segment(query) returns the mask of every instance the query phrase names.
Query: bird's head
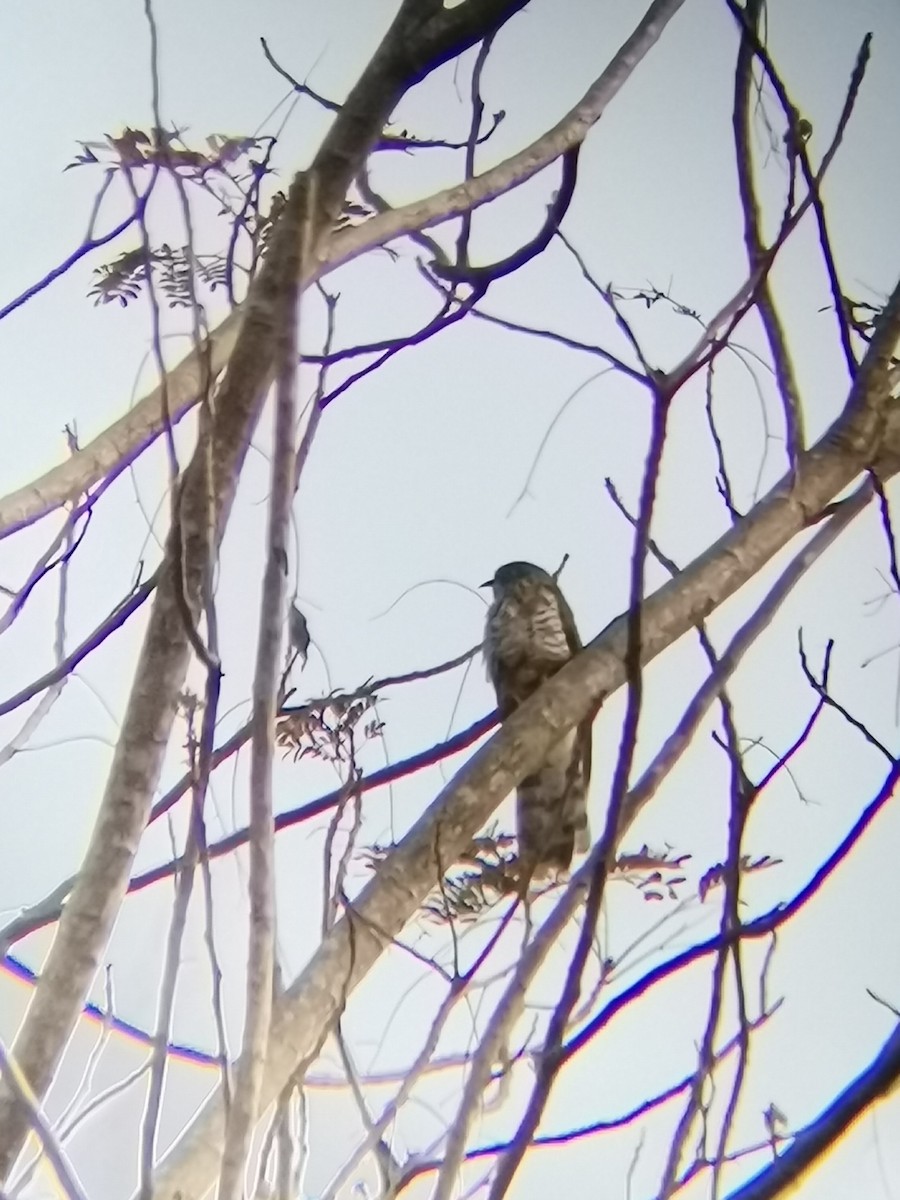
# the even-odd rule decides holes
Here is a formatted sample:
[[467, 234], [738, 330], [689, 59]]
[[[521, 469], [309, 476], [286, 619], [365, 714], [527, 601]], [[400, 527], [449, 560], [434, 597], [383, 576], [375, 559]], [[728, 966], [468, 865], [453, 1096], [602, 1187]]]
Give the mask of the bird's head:
[[511, 589], [525, 582], [554, 585], [554, 578], [542, 568], [527, 562], [518, 561], [505, 564], [498, 568], [493, 578], [488, 580], [480, 586], [493, 588], [495, 597], [501, 597]]

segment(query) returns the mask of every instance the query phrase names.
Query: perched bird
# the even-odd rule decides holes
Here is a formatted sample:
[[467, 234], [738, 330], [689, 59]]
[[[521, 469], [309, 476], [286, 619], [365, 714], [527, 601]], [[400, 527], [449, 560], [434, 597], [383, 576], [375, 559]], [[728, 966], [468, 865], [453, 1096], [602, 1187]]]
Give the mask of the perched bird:
[[[484, 648], [488, 676], [495, 688], [501, 720], [506, 718], [550, 677], [569, 661], [581, 647], [572, 612], [554, 578], [541, 568], [527, 562], [515, 562], [499, 567], [493, 579], [481, 586], [492, 586], [494, 598], [487, 615]], [[574, 851], [585, 853], [591, 845], [586, 806], [591, 764], [591, 721], [590, 717], [556, 743], [539, 769], [520, 783], [517, 794], [517, 828], [520, 858], [527, 879], [567, 871]]]
[[308, 658], [308, 652], [310, 644], [310, 636], [306, 617], [297, 606], [296, 603], [291, 603], [288, 615], [288, 629], [291, 652], [295, 658], [299, 657], [303, 660], [301, 665], [305, 668]]

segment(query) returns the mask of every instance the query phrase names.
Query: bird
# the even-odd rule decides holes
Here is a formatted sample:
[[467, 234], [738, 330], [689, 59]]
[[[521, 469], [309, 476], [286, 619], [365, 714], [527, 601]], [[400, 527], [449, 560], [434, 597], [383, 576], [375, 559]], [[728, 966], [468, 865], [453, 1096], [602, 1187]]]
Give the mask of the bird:
[[[552, 574], [529, 562], [510, 562], [498, 568], [493, 578], [481, 586], [493, 588], [493, 601], [487, 614], [483, 649], [488, 677], [494, 687], [502, 722], [582, 648], [571, 609]], [[520, 783], [517, 792], [517, 832], [522, 878], [527, 882], [555, 874], [558, 879], [568, 871], [574, 852], [587, 853], [591, 842], [586, 806], [591, 767], [592, 718], [587, 719], [564, 736], [550, 751], [540, 767]]]
[[311, 639], [306, 618], [302, 611], [297, 607], [296, 603], [292, 603], [289, 609], [288, 618], [288, 627], [290, 650], [294, 657], [302, 658], [302, 666], [305, 667], [308, 660], [308, 653]]

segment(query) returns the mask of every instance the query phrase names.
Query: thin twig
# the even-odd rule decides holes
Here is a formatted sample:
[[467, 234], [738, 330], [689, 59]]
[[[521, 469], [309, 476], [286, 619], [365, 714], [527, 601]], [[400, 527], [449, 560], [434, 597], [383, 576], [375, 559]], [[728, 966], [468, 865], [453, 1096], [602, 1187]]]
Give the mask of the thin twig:
[[59, 1145], [36, 1100], [21, 1070], [8, 1053], [4, 1043], [0, 1040], [0, 1074], [16, 1102], [26, 1113], [29, 1127], [38, 1139], [43, 1152], [53, 1169], [62, 1190], [69, 1200], [87, 1200], [85, 1195], [62, 1149]]
[[[879, 750], [889, 762], [895, 762], [895, 755], [869, 730], [867, 726], [834, 698], [827, 689], [825, 679], [818, 680], [809, 665], [806, 654], [801, 629], [798, 633], [798, 648], [801, 668], [809, 684], [825, 704], [839, 713], [854, 728], [860, 733], [870, 745]], [[826, 649], [826, 660], [831, 657], [832, 643], [830, 639]]]

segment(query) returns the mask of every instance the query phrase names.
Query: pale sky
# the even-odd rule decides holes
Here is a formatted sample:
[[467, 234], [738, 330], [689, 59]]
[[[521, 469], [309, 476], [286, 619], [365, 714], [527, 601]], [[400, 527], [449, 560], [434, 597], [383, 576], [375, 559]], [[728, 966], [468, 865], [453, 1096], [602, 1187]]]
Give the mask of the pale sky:
[[[648, 396], [593, 357], [469, 318], [366, 378], [326, 409], [296, 501], [297, 552], [290, 567], [315, 645], [297, 684], [300, 698], [444, 661], [480, 641], [486, 597], [477, 588], [501, 563], [522, 557], [552, 570], [569, 554], [561, 581], [586, 641], [626, 606], [632, 533], [603, 488], [607, 476], [634, 510], [649, 428]], [[731, 136], [735, 28], [724, 2], [689, 0], [588, 138], [564, 231], [604, 286], [659, 290], [709, 320], [742, 282], [746, 269]], [[6, 248], [0, 307], [39, 279], [80, 244], [102, 176], [98, 169], [63, 170], [85, 141], [151, 123], [148, 31], [139, 0], [49, 1], [0, 10], [0, 101], [16, 131], [0, 202]], [[786, 1002], [755, 1042], [734, 1145], [764, 1140], [761, 1112], [774, 1102], [795, 1129], [805, 1124], [875, 1055], [895, 1020], [867, 991], [900, 1005], [895, 857], [900, 818], [890, 804], [825, 890], [779, 936], [769, 990]], [[872, 57], [851, 125], [823, 190], [838, 269], [847, 294], [876, 303], [894, 287], [900, 263], [896, 216], [900, 16], [891, 0], [772, 0], [767, 42], [797, 107], [811, 122], [814, 163], [831, 137], [862, 36], [873, 31]], [[263, 60], [260, 35], [289, 72], [340, 101], [396, 11], [395, 2], [157, 1], [163, 117], [199, 147], [208, 134], [274, 133], [284, 119], [286, 83]], [[834, 694], [895, 753], [899, 628], [880, 517], [870, 508], [796, 590], [736, 675], [731, 692], [754, 779], [796, 738], [815, 702], [797, 661], [798, 628], [816, 669], [832, 637]], [[137, 244], [129, 231], [0, 322], [8, 430], [0, 448], [0, 491], [10, 491], [64, 458], [63, 425], [75, 421], [83, 445], [152, 385], [147, 302], [94, 307], [91, 270]], [[145, 610], [90, 656], [24, 751], [5, 764], [0, 908], [10, 917], [77, 870], [98, 807], [146, 618]], [[507, 115], [476, 161], [482, 170], [521, 148], [563, 115], [606, 64], [644, 9], [625, 0], [535, 0], [498, 35], [484, 75], [485, 110]], [[793, 895], [842, 838], [885, 776], [885, 760], [835, 713], [825, 713], [805, 749], [753, 809], [745, 849], [783, 860], [743, 886], [746, 919]], [[561, 1077], [543, 1121], [546, 1133], [618, 1115], [692, 1070], [707, 1011], [707, 967], [676, 978], [619, 1021]], [[159, 444], [105, 493], [71, 567], [66, 645], [73, 646], [156, 564], [167, 517], [164, 450]], [[218, 590], [224, 665], [221, 741], [245, 720], [255, 649], [258, 576], [265, 533], [269, 424], [258, 428], [222, 556]], [[774, 268], [810, 436], [818, 437], [845, 402], [847, 382], [811, 214]], [[625, 844], [690, 854], [683, 898], [726, 850], [728, 760], [711, 740], [717, 711]], [[664, 552], [686, 565], [727, 528], [698, 378], [678, 395], [652, 530]], [[400, 1068], [417, 1054], [444, 989], [398, 950], [376, 968], [351, 1001], [344, 1027], [361, 1072]], [[785, 470], [780, 405], [766, 369], [723, 354], [716, 369], [715, 402], [737, 506], [747, 509]], [[489, 290], [486, 312], [600, 345], [633, 362], [612, 318], [558, 240], [541, 258]], [[337, 346], [412, 333], [436, 311], [435, 296], [414, 270], [419, 249], [400, 243], [398, 262], [379, 250], [325, 279], [338, 292]], [[494, 707], [480, 660], [468, 670], [384, 694], [385, 736], [361, 757], [367, 773], [445, 739]], [[118, 1017], [151, 1030], [172, 891], [165, 882], [127, 900], [109, 950]], [[854, 1194], [895, 1200], [900, 1169], [896, 1099], [866, 1116], [797, 1195], [827, 1200]], [[293, 978], [319, 940], [325, 817], [278, 835], [281, 965]], [[667, 915], [624, 981], [717, 928], [716, 904], [648, 903], [625, 881], [611, 886], [599, 936], [611, 957]], [[595, 1195], [599, 1171], [617, 1196], [640, 1141], [639, 1126], [530, 1155], [514, 1187], [516, 1197]], [[116, 1140], [91, 1122], [67, 1146], [91, 1200], [128, 1195], [134, 1183], [141, 1086], [115, 1101]], [[650, 668], [635, 772], [647, 764], [707, 671], [695, 639], [685, 638]], [[240, 1042], [246, 938], [244, 856], [214, 864], [216, 925], [232, 1051]], [[558, 166], [474, 216], [472, 261], [499, 260], [536, 232], [558, 180]], [[466, 139], [472, 51], [408, 95], [395, 125], [423, 138]], [[4, 638], [3, 696], [11, 695], [51, 665], [56, 585], [46, 580]], [[179, 990], [174, 1038], [209, 1053], [215, 1046], [198, 882]], [[399, 839], [463, 758], [366, 795], [362, 843]], [[361, 1134], [347, 1093], [312, 1093], [308, 1195], [317, 1196]], [[397, 206], [459, 179], [461, 154], [380, 155], [372, 184]], [[454, 1113], [460, 1076], [441, 1075], [423, 1085], [394, 1132], [398, 1157], [423, 1151]], [[670, 367], [694, 344], [700, 327], [688, 317], [637, 301], [623, 307], [653, 364]], [[288, 118], [275, 155], [280, 185], [309, 161], [328, 120], [305, 99]], [[591, 821], [601, 830], [622, 715], [621, 695], [604, 706], [596, 726]], [[160, 1132], [165, 1147], [214, 1082], [210, 1068], [174, 1064]], [[331, 768], [287, 759], [276, 765], [276, 805], [286, 811], [337, 786]], [[59, 526], [56, 515], [0, 544], [0, 585], [17, 588]], [[246, 823], [246, 758], [215, 775], [210, 837]], [[681, 1112], [679, 1101], [651, 1117], [630, 1186], [635, 1200], [656, 1194], [659, 1147]], [[796, 550], [795, 545], [710, 623], [720, 649]], [[47, 1105], [52, 1117], [67, 1104], [98, 1031], [85, 1021]], [[772, 227], [786, 184], [784, 159], [768, 147], [762, 112], [755, 131]], [[95, 1092], [141, 1064], [142, 1049], [116, 1033], [99, 1061]], [[483, 1118], [474, 1145], [512, 1133], [531, 1078], [524, 1067], [509, 1106]], [[0, 976], [0, 1035], [11, 1042], [29, 993], [7, 974]], [[184, 242], [172, 189], [151, 210], [156, 241]], [[160, 821], [142, 843], [137, 871], [169, 859], [171, 835]], [[220, 248], [227, 233], [208, 203], [196, 211], [197, 248]], [[417, 920], [405, 938], [446, 963], [446, 935]], [[473, 1009], [458, 1013], [439, 1050], [460, 1053], [473, 1039]], [[303, 349], [321, 350], [321, 309], [313, 299], [300, 317]], [[576, 934], [570, 930], [537, 993], [549, 1004]], [[51, 939], [47, 930], [16, 945], [14, 954], [37, 971]], [[101, 229], [122, 219], [128, 192], [118, 179], [101, 209]], [[163, 789], [183, 774], [182, 729], [173, 741]], [[759, 324], [746, 321], [735, 341], [764, 354]], [[18, 731], [29, 706], [0, 719], [0, 746]], [[205, 293], [211, 325], [225, 314], [223, 297]], [[193, 446], [190, 419], [177, 434], [183, 462]], [[165, 342], [172, 363], [189, 348], [184, 336]], [[769, 93], [761, 106], [781, 137], [779, 113]], [[169, 332], [188, 330], [184, 314], [165, 314]], [[300, 375], [304, 397], [316, 384], [309, 366]], [[747, 951], [750, 980], [763, 948]], [[333, 368], [332, 386], [358, 364]], [[666, 577], [651, 564], [650, 588]], [[511, 832], [512, 804], [499, 817]]]

